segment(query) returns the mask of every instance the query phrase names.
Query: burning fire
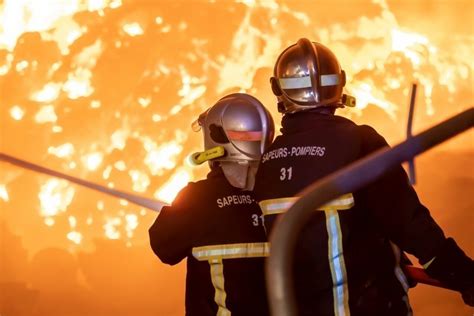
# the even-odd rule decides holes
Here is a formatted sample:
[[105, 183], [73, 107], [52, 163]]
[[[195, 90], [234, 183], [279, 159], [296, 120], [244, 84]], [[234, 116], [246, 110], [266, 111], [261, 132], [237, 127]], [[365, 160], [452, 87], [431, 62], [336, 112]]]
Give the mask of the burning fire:
[[[0, 81], [15, 80], [23, 84], [1, 103], [7, 110], [8, 126], [19, 126], [17, 131], [33, 129], [42, 135], [24, 158], [44, 162], [51, 157], [56, 169], [74, 170], [75, 174], [101, 184], [154, 197], [169, 203], [185, 185], [204, 173], [203, 169], [192, 170], [183, 164], [185, 156], [198, 145], [201, 136], [192, 135], [188, 124], [204, 109], [228, 92], [241, 91], [255, 93], [271, 110], [277, 123], [279, 116], [271, 105], [275, 103], [268, 86], [268, 78], [279, 52], [304, 34], [331, 47], [339, 58], [348, 76], [347, 91], [357, 98], [357, 108], [344, 114], [361, 116], [370, 108], [375, 108], [394, 122], [404, 117], [410, 84], [417, 81], [421, 89], [419, 100], [423, 111], [419, 124], [430, 124], [429, 116], [446, 115], [446, 109], [435, 106], [434, 99], [451, 104], [451, 114], [463, 108], [466, 96], [472, 100], [473, 36], [453, 37], [448, 45], [441, 45], [431, 32], [426, 34], [403, 27], [384, 0], [369, 2], [377, 13], [370, 16], [363, 15], [343, 22], [320, 23], [313, 10], [303, 11], [296, 4], [283, 1], [244, 0], [226, 4], [233, 16], [222, 34], [217, 30], [200, 29], [202, 24], [199, 18], [174, 20], [157, 6], [126, 4], [119, 0], [5, 0], [0, 10]], [[93, 208], [85, 210], [89, 218], [69, 215], [69, 208], [75, 201], [76, 187], [64, 181], [49, 178], [39, 186], [39, 214], [47, 226], [53, 226], [66, 215], [70, 231], [64, 238], [79, 245], [90, 237], [82, 230], [85, 226], [98, 226], [101, 234], [110, 239], [124, 238], [131, 241], [145, 214], [129, 205], [102, 200], [95, 201]], [[9, 182], [0, 183], [0, 200], [11, 201]], [[7, 151], [18, 147], [9, 142], [1, 149]], [[32, 44], [37, 50], [32, 55], [27, 53], [31, 48]], [[203, 4], [210, 10], [214, 10], [213, 3]], [[205, 32], [216, 32], [215, 40]], [[24, 143], [25, 152], [30, 144]], [[37, 39], [30, 34], [40, 34]]]
[[66, 211], [68, 206], [70, 205], [75, 194], [75, 190], [67, 181], [55, 179], [48, 179], [41, 187], [39, 195], [40, 203], [41, 208], [40, 211], [41, 216], [48, 217], [52, 217], [58, 215], [58, 213]]
[[24, 109], [21, 107], [17, 105], [11, 107], [10, 111], [10, 115], [13, 119], [18, 121], [22, 119], [24, 117], [25, 113]]
[[4, 201], [4, 202], [8, 202], [9, 201], [9, 197], [8, 192], [5, 185], [0, 185], [0, 199]]
[[173, 201], [179, 190], [181, 190], [192, 178], [190, 172], [183, 168], [181, 168], [176, 171], [168, 182], [163, 185], [161, 189], [155, 193], [155, 197], [159, 200], [169, 203]]
[[87, 154], [82, 157], [82, 161], [86, 168], [91, 171], [97, 170], [98, 168], [101, 164], [103, 160], [103, 154], [100, 152], [95, 152], [93, 153]]
[[48, 153], [56, 156], [60, 158], [71, 158], [75, 151], [74, 146], [74, 145], [70, 143], [66, 143], [56, 147], [50, 146], [48, 149]]

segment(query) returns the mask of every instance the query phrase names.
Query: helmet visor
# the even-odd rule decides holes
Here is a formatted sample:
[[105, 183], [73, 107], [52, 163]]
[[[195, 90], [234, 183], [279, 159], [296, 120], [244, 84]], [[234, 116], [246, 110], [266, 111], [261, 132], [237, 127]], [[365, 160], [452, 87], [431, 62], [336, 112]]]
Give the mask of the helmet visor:
[[[267, 128], [266, 116], [263, 108], [257, 104], [251, 104], [255, 101], [253, 99], [249, 99], [252, 103], [248, 101], [240, 103], [234, 103], [234, 106], [226, 108], [226, 114], [222, 121], [222, 125], [230, 142], [237, 151], [253, 160], [258, 160], [262, 152], [262, 144], [264, 141], [264, 132]], [[232, 153], [230, 153], [230, 158], [232, 158]]]
[[230, 141], [234, 146], [236, 148], [241, 152], [250, 157], [254, 159], [259, 159], [261, 152], [261, 142], [263, 138], [263, 131], [237, 131], [227, 130], [226, 133]]

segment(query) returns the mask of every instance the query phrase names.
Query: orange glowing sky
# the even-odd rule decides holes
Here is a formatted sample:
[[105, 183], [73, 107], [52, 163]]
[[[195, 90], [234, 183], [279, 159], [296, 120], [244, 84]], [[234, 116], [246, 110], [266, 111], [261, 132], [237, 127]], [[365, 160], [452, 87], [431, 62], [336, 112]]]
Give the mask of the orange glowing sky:
[[[317, 19], [317, 14], [303, 10], [311, 3], [302, 1], [292, 4], [276, 1], [240, 1], [224, 4], [190, 1], [179, 3], [108, 0], [42, 1], [4, 1], [0, 14], [0, 72], [2, 85], [2, 151], [111, 187], [138, 193], [169, 202], [188, 181], [205, 174], [203, 168], [195, 170], [185, 163], [185, 156], [199, 147], [199, 135], [190, 133], [189, 124], [191, 119], [220, 96], [231, 91], [245, 91], [254, 94], [270, 106], [274, 101], [266, 86], [274, 61], [281, 50], [303, 35], [325, 43], [335, 51], [348, 74], [347, 92], [357, 97], [357, 109], [344, 110], [342, 114], [358, 120], [372, 117], [378, 107], [384, 114], [375, 120], [379, 125], [384, 119], [382, 133], [396, 140], [403, 138], [403, 130], [396, 122], [405, 118], [409, 89], [412, 82], [419, 83], [417, 130], [469, 106], [466, 100], [472, 99], [473, 42], [472, 23], [465, 20], [464, 32], [445, 39], [437, 32], [424, 29], [425, 19], [420, 19], [419, 25], [408, 27], [401, 23], [386, 1], [365, 1], [366, 9], [359, 12], [334, 12], [336, 19]], [[79, 219], [70, 213], [78, 199], [78, 188], [66, 182], [37, 175], [28, 175], [39, 181], [32, 193], [40, 200], [32, 205], [47, 226], [54, 226], [57, 220], [68, 221], [70, 228], [67, 238], [78, 245], [83, 239], [80, 226], [100, 225], [108, 238], [133, 235], [139, 217], [147, 213], [116, 202], [104, 212], [104, 196], [94, 195], [97, 202], [87, 210], [88, 216]], [[11, 182], [26, 171], [3, 165], [3, 175], [0, 179], [1, 200], [8, 202], [12, 193]], [[206, 16], [216, 18], [216, 24], [223, 23], [220, 12], [231, 13], [236, 17], [227, 21], [225, 34], [200, 24]], [[202, 17], [179, 14], [187, 6], [206, 11]], [[320, 7], [321, 15], [338, 8], [335, 4], [325, 4]], [[104, 213], [98, 224], [95, 214]], [[279, 115], [270, 107], [277, 122]], [[404, 1], [399, 7], [410, 6]], [[419, 9], [421, 2], [411, 8]]]
[[[439, 1], [401, 1], [369, 0], [324, 2], [271, 0], [214, 1], [194, 0], [177, 1], [115, 0], [0, 0], [0, 151], [69, 174], [106, 186], [165, 201], [172, 201], [177, 192], [189, 181], [201, 178], [206, 174], [206, 166], [195, 168], [186, 164], [186, 155], [201, 149], [201, 134], [191, 132], [190, 125], [197, 115], [225, 94], [241, 91], [253, 94], [269, 107], [278, 126], [279, 116], [268, 82], [274, 62], [281, 50], [301, 37], [307, 37], [325, 44], [335, 52], [348, 76], [347, 92], [357, 98], [357, 108], [341, 110], [340, 114], [373, 126], [393, 144], [403, 139], [411, 84], [416, 81], [419, 85], [414, 132], [420, 131], [472, 105], [474, 93], [474, 2], [467, 0]], [[76, 251], [93, 249], [96, 239], [121, 240], [129, 247], [147, 244], [147, 229], [155, 217], [156, 213], [66, 182], [0, 163], [0, 222], [4, 221], [12, 232], [22, 237], [22, 243], [30, 254], [50, 246]], [[442, 147], [461, 153], [468, 152], [472, 159], [473, 139], [470, 132]]]

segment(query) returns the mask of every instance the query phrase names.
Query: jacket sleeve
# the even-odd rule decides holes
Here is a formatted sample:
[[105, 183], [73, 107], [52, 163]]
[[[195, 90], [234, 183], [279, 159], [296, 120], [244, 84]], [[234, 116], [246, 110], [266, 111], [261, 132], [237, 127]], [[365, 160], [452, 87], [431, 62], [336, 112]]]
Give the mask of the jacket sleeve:
[[170, 206], [163, 207], [160, 213], [154, 223], [149, 229], [150, 244], [153, 251], [160, 259], [164, 263], [172, 265], [179, 263], [183, 259], [190, 253], [192, 246], [192, 238], [194, 227], [192, 206], [195, 201], [193, 201], [192, 186], [188, 184], [178, 195]]
[[[370, 213], [374, 216], [376, 221], [391, 240], [397, 244], [402, 250], [415, 255], [424, 266], [428, 274], [454, 289], [462, 292], [474, 288], [474, 261], [467, 256], [452, 238], [446, 238], [442, 230], [431, 216], [427, 208], [421, 204], [414, 189], [411, 185], [403, 168], [399, 165], [392, 169], [379, 179], [363, 190]], [[370, 127], [363, 125], [363, 150], [366, 154], [388, 145], [383, 137]]]
[[[446, 239], [442, 230], [431, 216], [427, 208], [421, 204], [415, 191], [411, 185], [404, 169], [399, 165], [390, 170], [377, 180], [362, 190], [364, 199], [364, 204], [384, 233], [403, 250], [416, 256], [422, 264], [431, 260], [441, 248]], [[361, 126], [362, 138], [362, 156], [388, 145], [384, 138], [369, 126]]]

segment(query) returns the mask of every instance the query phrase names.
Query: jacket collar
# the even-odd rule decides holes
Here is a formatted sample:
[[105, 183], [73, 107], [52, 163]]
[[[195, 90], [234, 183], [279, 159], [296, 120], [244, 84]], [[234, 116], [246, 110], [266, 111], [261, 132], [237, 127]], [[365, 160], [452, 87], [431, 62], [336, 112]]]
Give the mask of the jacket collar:
[[344, 121], [348, 119], [329, 113], [320, 112], [312, 111], [303, 111], [291, 114], [285, 114], [282, 119], [282, 125], [281, 132], [283, 135], [287, 134], [291, 134], [306, 131], [310, 129], [313, 129], [319, 125], [327, 123], [334, 123], [338, 121]]

